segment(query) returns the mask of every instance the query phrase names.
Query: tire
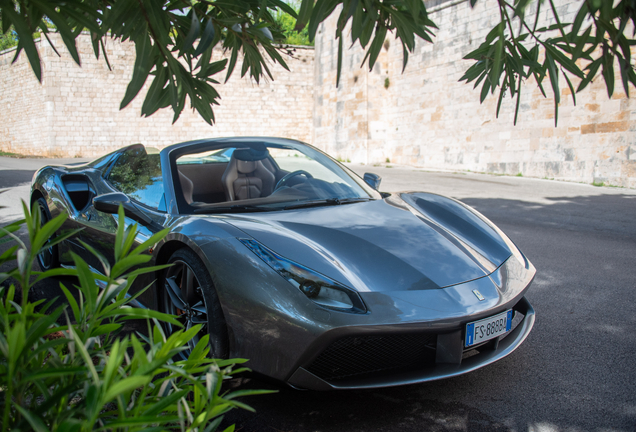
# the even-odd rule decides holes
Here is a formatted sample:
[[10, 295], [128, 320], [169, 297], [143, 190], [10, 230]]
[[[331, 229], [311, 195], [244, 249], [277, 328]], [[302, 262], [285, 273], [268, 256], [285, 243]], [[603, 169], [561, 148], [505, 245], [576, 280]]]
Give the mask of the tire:
[[[181, 359], [187, 359], [191, 350], [205, 334], [209, 334], [210, 350], [209, 356], [213, 358], [224, 359], [228, 357], [229, 345], [227, 328], [220, 303], [210, 275], [199, 257], [191, 249], [184, 248], [175, 252], [168, 261], [172, 266], [164, 270], [160, 298], [160, 304], [163, 312], [176, 315], [186, 329], [195, 324], [202, 324], [202, 330], [188, 343], [189, 349], [178, 354]], [[169, 323], [165, 323], [164, 327], [168, 335], [176, 330]], [[188, 279], [192, 281], [190, 287], [185, 283]]]
[[[59, 267], [58, 246], [56, 245], [43, 250], [37, 257], [38, 264], [42, 271], [46, 271], [55, 268]], [[40, 211], [41, 227], [52, 218], [46, 201], [42, 196], [34, 202], [37, 202]]]

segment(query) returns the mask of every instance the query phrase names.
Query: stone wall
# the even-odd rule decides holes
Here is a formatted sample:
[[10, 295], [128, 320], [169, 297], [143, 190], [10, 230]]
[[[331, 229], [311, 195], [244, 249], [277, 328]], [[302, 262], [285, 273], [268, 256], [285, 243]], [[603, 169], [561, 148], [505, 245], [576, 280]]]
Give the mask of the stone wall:
[[[10, 143], [36, 142], [41, 143], [46, 141], [46, 114], [47, 108], [45, 90], [40, 84], [32, 71], [25, 55], [21, 55], [12, 66], [14, 50], [11, 50], [0, 55], [0, 150], [11, 151], [12, 147]], [[40, 154], [36, 148], [28, 154]], [[10, 68], [12, 73], [3, 73]]]
[[[364, 54], [358, 46], [344, 53], [340, 86], [336, 89], [337, 43], [334, 39], [335, 21], [333, 17], [320, 26], [316, 44], [314, 107], [314, 143], [334, 156], [368, 164], [389, 162], [435, 169], [465, 170], [562, 179], [581, 182], [596, 182], [636, 188], [636, 98], [626, 99], [618, 74], [614, 96], [609, 100], [603, 79], [598, 79], [577, 97], [577, 106], [573, 105], [567, 86], [563, 79], [558, 127], [554, 126], [554, 107], [549, 83], [545, 83], [549, 98], [543, 97], [532, 80], [523, 87], [519, 121], [513, 126], [514, 102], [509, 98], [504, 101], [499, 118], [495, 118], [497, 95], [488, 97], [483, 105], [479, 104], [479, 89], [457, 81], [472, 63], [461, 58], [479, 46], [498, 17], [496, 1], [480, 1], [473, 10], [467, 2], [434, 1], [429, 3], [430, 18], [440, 27], [433, 45], [420, 40], [403, 74], [401, 44], [389, 36], [372, 72], [360, 66]], [[571, 22], [581, 2], [574, 0], [557, 0], [557, 7], [565, 22]], [[542, 11], [540, 20], [549, 24], [548, 11]]]
[[[294, 59], [286, 58], [290, 73], [278, 65], [271, 67], [275, 81], [263, 81], [258, 85], [248, 78], [240, 78], [240, 60], [230, 81], [217, 87], [222, 98], [221, 105], [215, 108], [216, 125], [210, 126], [195, 113], [186, 109], [176, 123], [172, 124], [173, 111], [164, 109], [147, 118], [140, 118], [141, 107], [150, 78], [144, 89], [130, 105], [123, 110], [118, 109], [131, 76], [135, 56], [134, 45], [110, 40], [106, 44], [109, 60], [113, 70], [109, 71], [103, 59], [95, 59], [88, 34], [77, 39], [83, 67], [76, 66], [57, 34], [51, 40], [62, 56], [57, 56], [46, 41], [38, 43], [43, 72], [42, 84], [38, 83], [23, 52], [15, 64], [11, 65], [15, 52], [11, 50], [0, 54], [0, 104], [3, 108], [0, 129], [0, 150], [27, 154], [53, 156], [96, 156], [136, 142], [158, 147], [193, 139], [210, 137], [259, 135], [287, 137], [309, 142], [312, 138], [313, 78], [313, 49], [298, 48]], [[213, 57], [218, 59], [224, 54], [219, 50]], [[225, 76], [216, 79], [222, 82]]]

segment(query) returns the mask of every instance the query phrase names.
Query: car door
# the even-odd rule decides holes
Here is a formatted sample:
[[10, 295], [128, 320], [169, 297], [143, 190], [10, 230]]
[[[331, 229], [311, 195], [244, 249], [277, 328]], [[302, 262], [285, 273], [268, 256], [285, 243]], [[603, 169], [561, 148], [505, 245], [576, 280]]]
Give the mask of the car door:
[[[165, 208], [163, 182], [158, 152], [148, 151], [141, 144], [127, 148], [103, 175], [96, 189], [96, 196], [114, 192], [121, 192], [126, 194], [140, 210], [161, 225], [165, 219]], [[84, 229], [80, 235], [81, 239], [92, 247], [104, 257], [111, 265], [114, 261], [114, 246], [116, 233], [120, 222], [117, 214], [111, 214], [98, 211], [91, 203], [82, 213]], [[134, 247], [149, 238], [153, 233], [149, 228], [138, 224], [137, 232]], [[103, 274], [105, 270], [99, 259], [92, 254], [87, 254], [85, 259], [92, 267]], [[137, 223], [127, 216], [123, 222], [125, 229]]]

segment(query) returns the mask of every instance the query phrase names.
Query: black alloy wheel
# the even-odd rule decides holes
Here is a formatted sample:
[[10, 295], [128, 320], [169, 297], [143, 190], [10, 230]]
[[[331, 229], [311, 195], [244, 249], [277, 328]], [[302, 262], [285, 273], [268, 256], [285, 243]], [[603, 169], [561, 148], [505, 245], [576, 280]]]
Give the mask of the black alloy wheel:
[[[55, 245], [43, 249], [37, 256], [38, 263], [42, 271], [46, 271], [54, 268], [59, 267], [59, 263], [57, 245]], [[45, 225], [52, 218], [46, 201], [42, 196], [35, 201], [37, 202], [40, 214], [40, 226]]]
[[[202, 325], [201, 331], [188, 342], [188, 349], [179, 354], [180, 359], [187, 359], [190, 352], [204, 335], [210, 333], [210, 357], [217, 358], [227, 358], [228, 348], [228, 340], [225, 322], [220, 304], [210, 276], [204, 265], [195, 253], [188, 249], [180, 249], [173, 254], [167, 263], [173, 265], [166, 269], [163, 276], [163, 292], [161, 293], [163, 312], [176, 315], [178, 320], [182, 323], [185, 329], [189, 329], [198, 324]], [[165, 327], [168, 334], [179, 329], [166, 322]]]

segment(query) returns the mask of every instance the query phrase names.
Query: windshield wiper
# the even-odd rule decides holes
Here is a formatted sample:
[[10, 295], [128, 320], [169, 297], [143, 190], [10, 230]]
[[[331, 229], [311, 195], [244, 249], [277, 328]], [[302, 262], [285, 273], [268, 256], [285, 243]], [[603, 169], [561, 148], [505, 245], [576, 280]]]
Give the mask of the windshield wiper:
[[194, 213], [197, 214], [222, 213], [231, 213], [238, 212], [236, 213], [249, 212], [257, 212], [272, 211], [272, 208], [267, 208], [258, 206], [250, 205], [242, 205], [238, 204], [236, 205], [227, 206], [211, 207], [206, 207], [195, 209]]
[[306, 201], [295, 204], [290, 205], [283, 207], [283, 211], [284, 210], [313, 207], [326, 206], [338, 205], [354, 203], [361, 202], [371, 201], [373, 199], [367, 198], [329, 198], [327, 199]]

